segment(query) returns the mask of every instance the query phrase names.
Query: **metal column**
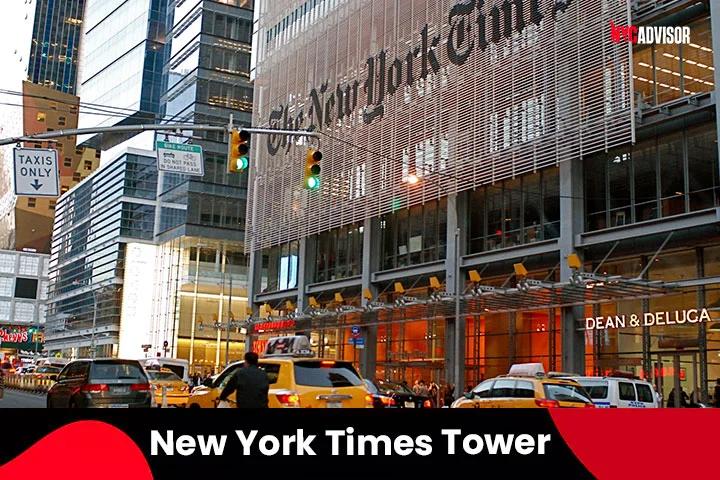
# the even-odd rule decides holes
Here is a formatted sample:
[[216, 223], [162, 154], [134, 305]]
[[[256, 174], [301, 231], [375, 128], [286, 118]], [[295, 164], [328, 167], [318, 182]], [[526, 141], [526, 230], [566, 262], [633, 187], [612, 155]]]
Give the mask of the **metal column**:
[[[720, 99], [718, 99], [718, 85], [720, 85], [720, 9], [713, 8], [717, 6], [717, 2], [710, 2], [711, 6], [711, 15], [710, 19], [711, 23], [711, 32], [712, 40], [713, 58], [715, 69], [714, 73], [715, 95], [716, 122], [717, 138], [720, 139]], [[719, 156], [720, 159], [720, 141], [717, 145]]]
[[[569, 254], [578, 254], [582, 260], [582, 252], [575, 249], [575, 237], [584, 231], [583, 176], [583, 168], [582, 159], [578, 158], [571, 161], [564, 162], [559, 165], [560, 203], [560, 236], [559, 240], [560, 254], [560, 282], [568, 282], [573, 272], [568, 265], [567, 258]], [[579, 307], [566, 307], [561, 309], [562, 351], [562, 371], [585, 374], [585, 334], [580, 328], [584, 319], [584, 307]]]
[[[361, 290], [369, 290], [374, 298], [378, 295], [377, 289], [372, 283], [372, 274], [379, 269], [380, 263], [381, 236], [379, 218], [364, 220], [363, 231], [362, 281]], [[365, 348], [360, 351], [360, 365], [361, 375], [371, 378], [375, 377], [377, 365], [377, 330], [377, 326], [361, 326], [361, 334], [365, 339]], [[370, 323], [377, 323], [378, 313], [363, 314], [363, 318]], [[362, 300], [363, 308], [367, 305], [368, 301], [363, 295]]]
[[[709, 394], [707, 346], [707, 324], [704, 322], [698, 322], [698, 347], [699, 377], [699, 385], [701, 392], [701, 397], [700, 401], [705, 404], [709, 403]], [[705, 278], [704, 257], [704, 250], [701, 248], [696, 248], [696, 255], [697, 278]], [[697, 308], [700, 309], [706, 308], [706, 293], [704, 284], [697, 287]], [[697, 375], [694, 380], [698, 380]]]

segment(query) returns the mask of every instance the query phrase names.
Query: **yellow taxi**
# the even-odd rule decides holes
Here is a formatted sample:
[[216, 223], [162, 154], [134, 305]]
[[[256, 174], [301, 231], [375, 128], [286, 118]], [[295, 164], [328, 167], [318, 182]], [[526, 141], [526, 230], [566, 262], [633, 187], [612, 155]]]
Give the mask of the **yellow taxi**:
[[[269, 382], [268, 402], [269, 408], [373, 408], [373, 400], [361, 377], [350, 362], [317, 358], [311, 350], [308, 338], [304, 336], [278, 337], [269, 340], [265, 352], [260, 356], [259, 367], [267, 373]], [[218, 398], [232, 376], [239, 368], [243, 368], [243, 362], [237, 362], [230, 365], [214, 380], [194, 389], [188, 401], [188, 408], [216, 408], [218, 403]], [[233, 396], [229, 399], [230, 406], [235, 407]]]
[[454, 402], [450, 408], [594, 408], [594, 404], [590, 397], [581, 385], [575, 380], [555, 378], [555, 376], [567, 376], [567, 374], [545, 374], [542, 364], [537, 363], [512, 365], [508, 375], [504, 375], [482, 382], [469, 393]]
[[189, 386], [176, 374], [171, 370], [164, 367], [159, 369], [148, 369], [147, 372], [151, 384], [154, 390], [154, 394], [158, 405], [162, 405], [163, 401], [163, 387], [166, 387], [166, 400], [168, 406], [185, 407], [187, 404], [190, 392]]

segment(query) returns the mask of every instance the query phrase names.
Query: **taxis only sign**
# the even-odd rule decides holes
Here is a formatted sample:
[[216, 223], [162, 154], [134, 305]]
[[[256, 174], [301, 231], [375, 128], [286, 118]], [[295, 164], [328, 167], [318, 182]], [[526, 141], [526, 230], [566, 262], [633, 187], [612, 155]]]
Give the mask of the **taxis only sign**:
[[[169, 430], [162, 433], [156, 430], [151, 431], [151, 456], [174, 455], [188, 456], [198, 454], [205, 456], [220, 456], [225, 454], [229, 439], [234, 437], [235, 446], [228, 453], [233, 456], [240, 452], [244, 456], [260, 455], [265, 456], [289, 456], [318, 455], [314, 443], [318, 435], [308, 434], [302, 429], [297, 429], [294, 435], [260, 434], [259, 430], [236, 430], [233, 435], [180, 435], [176, 437], [174, 431]], [[433, 454], [433, 438], [429, 435], [420, 435], [415, 437], [408, 435], [400, 435], [393, 437], [386, 435], [356, 435], [353, 427], [337, 430], [325, 430], [323, 445], [327, 445], [329, 438], [330, 452], [318, 452], [338, 456], [407, 456], [412, 454], [426, 456]], [[475, 455], [485, 454], [494, 455], [507, 455], [511, 454], [528, 455], [533, 454], [544, 455], [551, 440], [551, 434], [530, 435], [526, 434], [487, 434], [465, 433], [459, 429], [442, 429], [440, 432], [441, 440], [439, 444], [445, 446], [441, 454], [452, 455], [458, 454]]]

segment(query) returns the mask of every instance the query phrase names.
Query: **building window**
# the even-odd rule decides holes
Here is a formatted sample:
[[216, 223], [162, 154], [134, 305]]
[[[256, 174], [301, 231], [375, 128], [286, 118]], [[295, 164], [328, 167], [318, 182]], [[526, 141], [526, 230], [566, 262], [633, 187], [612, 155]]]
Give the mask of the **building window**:
[[37, 121], [40, 122], [45, 122], [46, 120], [46, 114], [42, 112], [38, 112], [37, 115]]
[[15, 303], [15, 320], [20, 322], [29, 323], [34, 321], [35, 312], [35, 308], [34, 304], [30, 303], [20, 302]]
[[422, 205], [418, 205], [381, 217], [380, 222], [383, 269], [399, 268], [444, 259], [446, 254], [447, 222], [447, 198], [436, 201], [432, 201]]
[[35, 143], [34, 146], [34, 148], [42, 148], [42, 144], [40, 143]]
[[64, 185], [62, 186], [61, 187], [61, 194], [67, 192], [69, 189], [69, 187], [65, 185]]
[[20, 256], [19, 275], [38, 276], [39, 272], [40, 261], [38, 257], [28, 256]]
[[36, 198], [32, 197], [28, 197], [27, 202], [29, 208], [35, 208], [36, 206]]
[[86, 160], [85, 162], [84, 160], [84, 169], [89, 171], [92, 170], [92, 161], [90, 161]]
[[4, 321], [6, 322], [10, 321], [11, 305], [12, 305], [10, 301], [0, 301], [0, 321]]
[[37, 299], [38, 279], [24, 278], [17, 277], [15, 285], [15, 298], [33, 299]]
[[81, 174], [77, 172], [73, 173], [73, 181], [76, 182], [80, 182], [82, 179]]
[[299, 242], [296, 241], [280, 245], [263, 251], [262, 288], [262, 293], [292, 289], [297, 287], [297, 276], [299, 256]]
[[72, 159], [69, 157], [65, 157], [63, 163], [64, 166], [67, 167], [72, 167]]
[[16, 255], [10, 254], [0, 253], [0, 273], [14, 273], [15, 269]]
[[60, 116], [58, 118], [58, 125], [61, 126], [65, 126], [66, 124], [66, 117]]
[[634, 147], [615, 150], [584, 159], [586, 210], [586, 231], [593, 231], [711, 208], [720, 205], [720, 185], [718, 169], [717, 135], [714, 123], [707, 123], [677, 131], [661, 131], [649, 138], [639, 140]]
[[321, 282], [360, 275], [362, 270], [363, 229], [363, 223], [358, 223], [321, 233], [317, 236], [316, 249], [316, 257], [315, 282]]
[[56, 202], [54, 201], [50, 201], [48, 206], [49, 210], [55, 210], [56, 204]]
[[83, 149], [81, 148], [76, 148], [76, 155], [83, 155]]
[[714, 87], [714, 70], [710, 18], [706, 17], [689, 24], [692, 43], [688, 45], [638, 45], [633, 52], [634, 91], [639, 94], [639, 99], [647, 106], [659, 105], [686, 96], [713, 91]]
[[0, 297], [13, 297], [13, 291], [14, 283], [12, 278], [8, 277], [0, 277]]
[[468, 240], [468, 253], [477, 253], [558, 238], [560, 226], [559, 209], [559, 180], [557, 168], [549, 168], [542, 171], [479, 188], [469, 193], [468, 204], [469, 219]]

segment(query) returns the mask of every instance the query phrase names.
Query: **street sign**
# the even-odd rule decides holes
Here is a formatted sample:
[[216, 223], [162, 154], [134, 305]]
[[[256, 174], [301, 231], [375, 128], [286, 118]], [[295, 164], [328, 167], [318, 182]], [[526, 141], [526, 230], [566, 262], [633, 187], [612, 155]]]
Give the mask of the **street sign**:
[[350, 333], [352, 337], [356, 338], [360, 336], [360, 327], [356, 325], [355, 325], [351, 327]]
[[157, 141], [156, 145], [158, 170], [168, 172], [197, 176], [204, 176], [204, 164], [203, 160], [202, 147], [198, 145], [183, 144]]
[[365, 345], [364, 338], [360, 337], [359, 338], [355, 338], [354, 341], [355, 348], [359, 349], [363, 349]]
[[59, 197], [59, 171], [57, 150], [48, 149], [14, 148], [14, 173], [15, 195], [33, 197]]

